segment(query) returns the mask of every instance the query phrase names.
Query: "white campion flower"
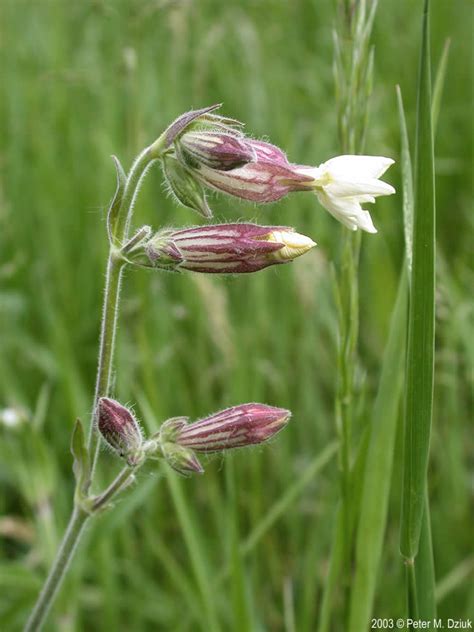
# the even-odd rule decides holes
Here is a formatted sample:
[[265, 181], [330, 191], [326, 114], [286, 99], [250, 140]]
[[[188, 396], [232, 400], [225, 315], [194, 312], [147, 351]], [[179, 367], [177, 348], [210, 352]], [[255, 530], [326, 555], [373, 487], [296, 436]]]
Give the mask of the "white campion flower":
[[391, 158], [375, 156], [343, 155], [331, 159], [315, 168], [302, 166], [297, 169], [301, 174], [310, 175], [314, 179], [312, 185], [321, 204], [339, 221], [350, 229], [355, 231], [359, 228], [370, 233], [377, 233], [369, 212], [360, 206], [365, 203], [374, 203], [376, 197], [395, 193], [395, 188], [379, 179], [394, 162]]

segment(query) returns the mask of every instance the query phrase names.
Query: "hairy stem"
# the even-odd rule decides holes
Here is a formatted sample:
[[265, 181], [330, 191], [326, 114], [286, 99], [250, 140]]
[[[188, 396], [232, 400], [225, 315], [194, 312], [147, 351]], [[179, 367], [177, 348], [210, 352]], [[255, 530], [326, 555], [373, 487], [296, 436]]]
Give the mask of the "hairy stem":
[[88, 514], [77, 507], [75, 507], [56, 557], [49, 574], [44, 584], [36, 604], [24, 628], [24, 632], [35, 632], [41, 629], [42, 625], [70, 563], [81, 534], [88, 519]]
[[92, 482], [99, 452], [100, 438], [96, 428], [97, 422], [97, 405], [99, 398], [109, 394], [111, 379], [118, 315], [123, 264], [114, 254], [111, 249], [107, 266], [102, 322], [98, 361], [98, 366], [90, 429], [88, 446], [91, 457], [91, 467], [90, 482]]
[[122, 243], [125, 242], [128, 236], [135, 202], [140, 186], [142, 180], [155, 158], [151, 154], [151, 150], [148, 146], [136, 159], [131, 168], [127, 180], [119, 212], [116, 229], [116, 235], [119, 239], [122, 238]]
[[127, 485], [135, 469], [126, 465], [120, 472], [114, 480], [95, 500], [92, 506], [93, 513], [101, 509], [104, 508], [111, 499]]
[[[124, 263], [115, 246], [111, 244], [107, 267], [103, 306], [96, 384], [89, 432], [88, 447], [91, 460], [91, 467], [89, 489], [91, 487], [99, 453], [100, 441], [96, 420], [97, 403], [100, 397], [109, 395], [111, 382], [122, 275]], [[40, 630], [57, 592], [61, 585], [78, 543], [89, 514], [75, 504], [67, 529], [45, 583], [25, 628], [25, 632], [35, 632]], [[128, 237], [135, 199], [142, 179], [154, 158], [150, 154], [148, 147], [138, 157], [134, 163], [127, 178], [113, 237], [124, 243]], [[122, 471], [114, 482], [101, 494], [96, 498], [92, 506], [91, 514], [105, 505], [117, 493], [123, 488], [132, 471], [127, 467]]]

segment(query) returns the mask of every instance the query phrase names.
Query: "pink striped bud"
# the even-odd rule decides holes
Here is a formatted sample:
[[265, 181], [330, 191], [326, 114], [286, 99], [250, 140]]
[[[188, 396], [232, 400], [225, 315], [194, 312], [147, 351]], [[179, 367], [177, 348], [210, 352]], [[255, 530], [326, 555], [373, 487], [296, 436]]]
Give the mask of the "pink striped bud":
[[[173, 428], [175, 444], [197, 452], [204, 452], [208, 453], [257, 444], [267, 441], [277, 433], [287, 424], [291, 415], [290, 411], [283, 409], [256, 403], [250, 403], [229, 408], [191, 424], [183, 423]], [[162, 432], [166, 433], [168, 429], [164, 423]]]
[[98, 428], [103, 438], [113, 449], [119, 456], [125, 458], [130, 465], [136, 465], [139, 461], [141, 457], [142, 435], [140, 428], [133, 414], [125, 407], [118, 402], [112, 399], [106, 397], [99, 399], [98, 406]]
[[265, 162], [269, 162], [283, 166], [292, 166], [289, 162], [285, 153], [278, 147], [270, 143], [253, 139], [248, 142], [250, 142], [259, 162], [263, 163]]
[[209, 130], [185, 132], [176, 143], [177, 151], [182, 160], [191, 167], [198, 168], [201, 164], [214, 169], [228, 171], [237, 168], [256, 160], [256, 155], [251, 143], [246, 141], [243, 135], [225, 132]]
[[212, 168], [204, 164], [192, 169], [192, 173], [205, 185], [235, 197], [260, 203], [273, 202], [279, 200], [290, 192], [311, 190], [311, 177], [303, 172], [298, 170], [295, 165], [289, 163], [284, 152], [275, 146], [261, 141], [255, 141], [247, 139], [247, 144], [251, 146], [256, 156], [256, 160], [248, 163], [241, 167], [227, 171]]
[[310, 250], [316, 244], [309, 238], [295, 232], [293, 228], [277, 226], [262, 226], [246, 223], [233, 223], [201, 226], [180, 230], [167, 230], [158, 232], [143, 248], [152, 266], [174, 270], [184, 269], [196, 272], [213, 273], [248, 273], [257, 271], [273, 265], [286, 263]]

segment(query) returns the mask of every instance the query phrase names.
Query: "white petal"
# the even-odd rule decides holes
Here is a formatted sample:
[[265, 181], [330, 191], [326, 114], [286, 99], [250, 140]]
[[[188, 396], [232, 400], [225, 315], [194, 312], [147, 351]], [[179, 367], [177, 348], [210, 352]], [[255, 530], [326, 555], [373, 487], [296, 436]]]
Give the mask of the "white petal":
[[295, 167], [296, 173], [314, 178], [317, 182], [324, 174], [324, 170], [319, 167], [312, 167], [304, 165], [299, 165]]
[[358, 216], [357, 224], [360, 229], [373, 234], [377, 233], [377, 230], [373, 224], [371, 216], [369, 212], [361, 208], [361, 212]]
[[376, 156], [343, 155], [331, 159], [319, 166], [329, 172], [334, 179], [348, 179], [352, 181], [365, 180], [373, 178], [379, 178], [395, 161], [387, 157]]
[[340, 222], [352, 230], [356, 230], [359, 228], [370, 233], [376, 233], [377, 231], [374, 226], [369, 212], [361, 208], [359, 202], [354, 198], [339, 198], [329, 195], [324, 191], [316, 191], [316, 194], [321, 204]]
[[[389, 195], [395, 193], [395, 189], [390, 185], [382, 181], [375, 179], [367, 179], [363, 181], [356, 181], [351, 179], [335, 180], [324, 187], [329, 195], [340, 197], [355, 197], [359, 198], [367, 196], [376, 197], [384, 195]], [[360, 199], [360, 201], [366, 201], [361, 199]]]
[[357, 199], [360, 204], [367, 203], [375, 203], [375, 197], [367, 194], [365, 195], [361, 195], [357, 196]]

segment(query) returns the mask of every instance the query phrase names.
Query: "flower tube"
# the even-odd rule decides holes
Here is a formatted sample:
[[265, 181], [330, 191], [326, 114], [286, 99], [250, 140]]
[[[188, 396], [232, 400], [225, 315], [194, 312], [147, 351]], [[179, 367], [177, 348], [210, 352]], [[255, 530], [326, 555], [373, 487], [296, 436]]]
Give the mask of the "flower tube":
[[255, 272], [270, 266], [289, 262], [305, 253], [316, 245], [310, 238], [295, 232], [293, 228], [277, 226], [263, 226], [247, 223], [229, 223], [194, 227], [186, 229], [160, 231], [145, 244], [144, 250], [150, 266], [174, 270], [185, 270], [208, 273], [246, 273]]
[[257, 403], [248, 403], [229, 408], [193, 423], [188, 423], [183, 419], [174, 419], [164, 423], [161, 429], [161, 435], [166, 438], [166, 442], [171, 441], [184, 448], [199, 452], [209, 453], [263, 443], [267, 441], [279, 432], [289, 421], [291, 414], [289, 410]]

